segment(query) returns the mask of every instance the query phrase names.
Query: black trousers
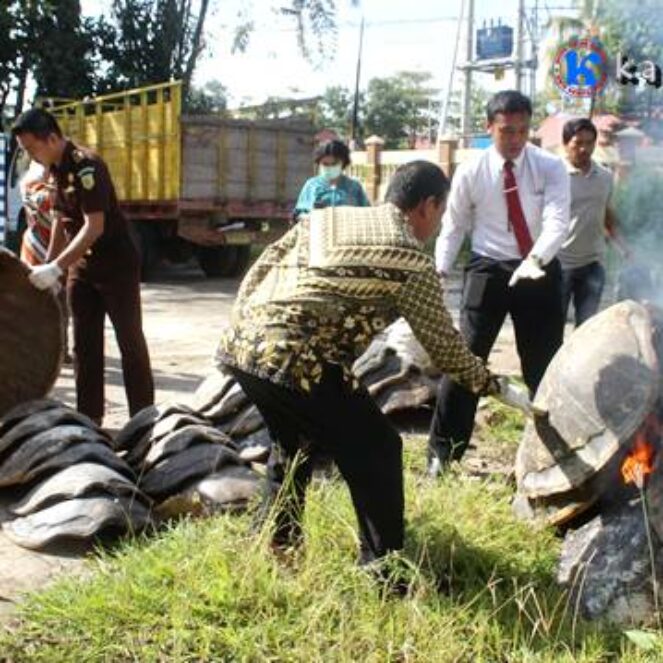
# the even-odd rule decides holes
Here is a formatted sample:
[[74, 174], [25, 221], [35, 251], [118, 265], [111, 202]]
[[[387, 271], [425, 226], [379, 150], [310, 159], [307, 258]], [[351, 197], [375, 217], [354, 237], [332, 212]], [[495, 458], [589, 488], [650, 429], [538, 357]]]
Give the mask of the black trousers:
[[402, 441], [398, 433], [365, 390], [352, 391], [343, 381], [340, 367], [328, 364], [324, 368], [322, 380], [309, 395], [294, 391], [236, 369], [230, 369], [249, 398], [256, 404], [264, 418], [275, 443], [268, 462], [266, 488], [261, 513], [264, 518], [276, 503], [274, 543], [278, 545], [296, 544], [302, 537], [301, 522], [306, 492], [313, 470], [313, 457], [321, 451], [331, 456], [348, 485], [358, 521], [361, 545], [360, 562], [367, 563], [403, 546], [403, 516], [404, 506], [402, 464]]
[[[508, 281], [520, 261], [497, 261], [473, 254], [465, 270], [460, 322], [460, 330], [473, 353], [487, 359], [508, 313], [512, 318], [523, 377], [531, 395], [535, 392], [550, 361], [562, 342], [564, 321], [562, 312], [561, 271], [558, 260], [554, 260], [545, 267], [546, 276], [538, 280], [521, 280], [513, 287], [508, 287]], [[468, 446], [474, 426], [478, 397], [445, 376], [441, 382], [429, 438], [429, 459], [435, 454], [443, 461], [460, 459]]]

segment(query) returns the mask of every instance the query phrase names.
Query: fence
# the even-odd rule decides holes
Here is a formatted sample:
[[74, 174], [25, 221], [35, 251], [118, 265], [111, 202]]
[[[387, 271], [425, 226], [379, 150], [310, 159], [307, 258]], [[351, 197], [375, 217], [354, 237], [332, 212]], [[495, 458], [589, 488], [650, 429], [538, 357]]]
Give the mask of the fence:
[[374, 203], [382, 201], [392, 175], [399, 165], [415, 160], [428, 160], [440, 166], [447, 176], [451, 177], [457, 165], [481, 150], [477, 149], [459, 149], [457, 140], [451, 138], [442, 140], [435, 149], [419, 150], [383, 150], [384, 141], [375, 135], [366, 140], [366, 151], [354, 151], [351, 156], [352, 162], [350, 169], [350, 175], [360, 181], [364, 187], [371, 202]]

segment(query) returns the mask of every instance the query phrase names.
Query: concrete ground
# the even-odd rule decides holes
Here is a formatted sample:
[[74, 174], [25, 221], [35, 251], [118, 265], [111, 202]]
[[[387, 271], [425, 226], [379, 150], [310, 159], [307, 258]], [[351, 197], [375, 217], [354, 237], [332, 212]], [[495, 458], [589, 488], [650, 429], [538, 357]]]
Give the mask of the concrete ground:
[[[239, 284], [239, 280], [207, 280], [195, 266], [168, 267], [158, 278], [158, 282], [143, 285], [143, 304], [144, 328], [150, 352], [155, 380], [157, 402], [186, 401], [200, 383], [213, 369], [212, 359], [221, 330], [225, 325]], [[83, 549], [70, 546], [45, 553], [28, 551], [15, 545], [0, 531], [0, 617], [9, 615], [22, 593], [40, 588], [58, 576], [82, 571]], [[103, 426], [115, 430], [121, 428], [128, 420], [119, 354], [111, 328], [107, 323], [106, 346], [106, 416]], [[518, 366], [513, 347], [513, 331], [508, 323], [504, 328], [491, 359], [493, 370], [500, 373], [517, 374]], [[64, 366], [52, 395], [70, 405], [75, 407], [75, 392], [72, 367]], [[460, 275], [455, 275], [448, 286], [447, 303], [457, 313], [460, 291]], [[0, 499], [0, 521], [8, 516]]]

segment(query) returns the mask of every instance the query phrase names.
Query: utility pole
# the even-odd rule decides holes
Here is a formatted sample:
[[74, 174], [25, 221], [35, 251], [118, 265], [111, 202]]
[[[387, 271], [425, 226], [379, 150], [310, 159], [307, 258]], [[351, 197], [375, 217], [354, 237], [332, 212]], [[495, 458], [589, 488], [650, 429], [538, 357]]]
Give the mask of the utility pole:
[[469, 147], [471, 131], [471, 109], [472, 87], [472, 69], [471, 64], [473, 60], [474, 52], [474, 0], [468, 0], [467, 7], [467, 30], [466, 53], [466, 67], [464, 73], [463, 104], [463, 108], [461, 128], [462, 143], [464, 147]]
[[362, 16], [360, 27], [359, 47], [357, 60], [355, 86], [353, 108], [351, 130], [351, 149], [357, 149], [358, 118], [359, 96], [359, 90], [363, 44], [364, 28], [364, 17]]
[[524, 0], [518, 0], [518, 12], [516, 30], [516, 54], [514, 64], [515, 86], [519, 92], [523, 92], [523, 74], [524, 52], [523, 52], [525, 24], [524, 25], [525, 16]]
[[536, 93], [536, 79], [538, 67], [538, 49], [539, 29], [538, 0], [534, 0], [532, 11], [532, 16], [530, 26], [531, 59], [530, 68], [530, 94], [529, 94], [532, 104], [534, 105]]
[[462, 24], [465, 10], [466, 0], [461, 0], [460, 12], [457, 23], [453, 59], [450, 70], [448, 84], [446, 92], [446, 96], [441, 106], [440, 118], [438, 128], [437, 143], [439, 144], [446, 132], [450, 104], [454, 86], [453, 83], [456, 72], [457, 60], [462, 29]]

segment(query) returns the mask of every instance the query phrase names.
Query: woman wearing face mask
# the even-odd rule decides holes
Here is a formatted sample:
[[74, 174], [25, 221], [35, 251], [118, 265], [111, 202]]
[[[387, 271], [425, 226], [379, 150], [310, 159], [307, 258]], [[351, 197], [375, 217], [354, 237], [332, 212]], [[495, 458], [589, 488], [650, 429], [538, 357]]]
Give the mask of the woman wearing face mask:
[[363, 207], [371, 205], [362, 186], [358, 181], [346, 176], [342, 173], [350, 163], [350, 153], [346, 144], [339, 140], [331, 140], [322, 144], [317, 148], [314, 159], [318, 169], [318, 175], [307, 180], [301, 191], [295, 207], [294, 215], [295, 221], [301, 214], [305, 214], [314, 209], [341, 206]]

